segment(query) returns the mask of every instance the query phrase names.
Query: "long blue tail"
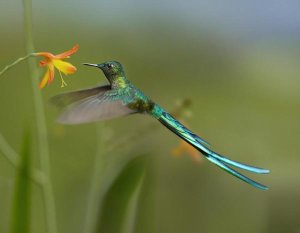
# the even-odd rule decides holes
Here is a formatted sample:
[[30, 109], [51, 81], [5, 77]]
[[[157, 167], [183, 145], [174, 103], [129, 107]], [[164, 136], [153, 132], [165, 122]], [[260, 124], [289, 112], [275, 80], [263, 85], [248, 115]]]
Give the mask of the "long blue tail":
[[264, 174], [269, 173], [269, 170], [252, 166], [247, 165], [227, 158], [220, 155], [211, 150], [208, 146], [209, 144], [184, 126], [173, 117], [156, 104], [151, 114], [155, 117], [166, 127], [181, 138], [190, 144], [203, 154], [207, 159], [221, 168], [227, 172], [257, 188], [264, 190], [266, 190], [269, 188], [245, 176], [228, 166], [228, 165], [232, 166], [251, 172], [260, 174]]

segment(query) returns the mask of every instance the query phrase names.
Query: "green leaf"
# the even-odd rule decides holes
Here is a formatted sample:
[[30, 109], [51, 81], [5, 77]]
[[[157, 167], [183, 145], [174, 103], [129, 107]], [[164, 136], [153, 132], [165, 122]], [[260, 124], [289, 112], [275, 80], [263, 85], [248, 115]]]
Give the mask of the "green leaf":
[[127, 209], [124, 212], [124, 216], [122, 222], [122, 233], [130, 233], [134, 232], [136, 225], [136, 221], [138, 213], [138, 209], [140, 193], [141, 193], [142, 186], [144, 179], [144, 173], [142, 173], [138, 179], [136, 184], [132, 191], [132, 192], [129, 197], [127, 205]]
[[108, 232], [121, 233], [134, 232], [136, 218], [140, 193], [143, 182], [144, 175], [145, 171], [145, 162], [143, 156], [139, 156], [130, 161], [120, 174], [106, 194], [103, 205], [102, 210], [101, 218], [98, 225], [96, 232]]
[[29, 231], [30, 223], [30, 206], [31, 188], [30, 173], [31, 169], [30, 160], [30, 138], [29, 133], [24, 133], [23, 142], [20, 161], [20, 165], [17, 169], [13, 196], [11, 225], [10, 228], [10, 233], [27, 233], [31, 231]]

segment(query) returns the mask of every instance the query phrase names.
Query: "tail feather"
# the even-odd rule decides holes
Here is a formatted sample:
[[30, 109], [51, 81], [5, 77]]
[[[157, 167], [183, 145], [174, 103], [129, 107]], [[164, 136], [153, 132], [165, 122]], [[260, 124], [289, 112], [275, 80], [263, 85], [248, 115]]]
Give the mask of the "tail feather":
[[236, 171], [220, 161], [220, 160], [214, 158], [210, 156], [205, 157], [210, 161], [217, 165], [218, 166], [222, 169], [236, 177], [253, 186], [260, 189], [264, 190], [268, 190], [268, 187], [253, 180], [247, 177]]
[[[204, 148], [207, 147], [211, 147], [211, 145], [203, 139], [193, 133], [179, 122], [173, 117], [171, 115], [164, 111], [164, 113], [163, 111], [158, 119], [161, 123], [173, 132], [184, 139], [184, 140], [188, 140], [196, 143], [197, 142], [203, 146]], [[183, 136], [180, 135], [184, 135], [185, 138], [183, 138]]]
[[207, 159], [221, 168], [234, 176], [255, 187], [264, 190], [268, 189], [267, 187], [261, 184], [256, 182], [249, 178], [236, 171], [227, 165], [233, 166], [250, 172], [261, 174], [269, 173], [269, 170], [248, 165], [229, 159], [214, 152], [208, 148], [209, 144], [198, 136], [189, 130], [173, 117], [157, 105], [156, 104], [153, 115], [166, 127], [181, 138], [190, 144], [203, 154]]
[[212, 152], [211, 155], [213, 157], [220, 161], [238, 168], [249, 171], [250, 172], [260, 174], [266, 174], [270, 172], [268, 171], [270, 170], [261, 168], [253, 166], [252, 166], [242, 163], [229, 159], [214, 152]]

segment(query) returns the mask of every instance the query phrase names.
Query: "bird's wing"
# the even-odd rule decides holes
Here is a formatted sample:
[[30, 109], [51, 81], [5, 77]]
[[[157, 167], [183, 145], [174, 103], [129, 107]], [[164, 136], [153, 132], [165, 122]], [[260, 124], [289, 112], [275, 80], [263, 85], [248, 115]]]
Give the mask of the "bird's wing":
[[92, 122], [102, 120], [110, 119], [131, 114], [136, 113], [137, 112], [127, 107], [122, 101], [124, 97], [119, 94], [117, 90], [110, 90], [105, 92], [82, 99], [68, 106], [63, 113], [59, 116], [58, 121], [64, 124], [78, 124]]
[[60, 94], [55, 96], [50, 99], [51, 103], [52, 103], [58, 107], [62, 108], [73, 103], [81, 100], [94, 95], [98, 94], [102, 94], [107, 91], [111, 90], [111, 86], [109, 85], [103, 85], [105, 86], [100, 86], [86, 89], [69, 92]]

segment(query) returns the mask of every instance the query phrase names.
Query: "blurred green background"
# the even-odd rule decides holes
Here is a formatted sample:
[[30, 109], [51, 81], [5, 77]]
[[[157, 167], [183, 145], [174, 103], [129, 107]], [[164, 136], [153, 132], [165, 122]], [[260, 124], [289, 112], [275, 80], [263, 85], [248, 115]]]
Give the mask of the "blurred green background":
[[[57, 54], [79, 43], [80, 49], [69, 61], [78, 67], [78, 72], [65, 78], [69, 86], [61, 90], [58, 75], [53, 85], [42, 90], [49, 134], [52, 179], [56, 203], [58, 229], [60, 233], [75, 233], [84, 232], [91, 179], [94, 167], [99, 170], [99, 186], [95, 195], [98, 208], [96, 232], [178, 233], [185, 232], [256, 232], [300, 232], [300, 174], [299, 170], [300, 104], [300, 27], [299, 2], [290, 0], [286, 1], [182, 1], [77, 1], [33, 1], [33, 26], [36, 51], [50, 51]], [[270, 191], [260, 191], [234, 178], [206, 161], [197, 164], [188, 156], [173, 157], [171, 150], [178, 145], [178, 138], [150, 117], [138, 115], [112, 120], [102, 123], [73, 126], [63, 126], [54, 122], [58, 112], [47, 100], [55, 94], [105, 83], [105, 78], [98, 70], [82, 66], [83, 62], [99, 63], [110, 59], [118, 60], [123, 64], [130, 80], [160, 105], [171, 111], [179, 99], [190, 98], [192, 105], [189, 110], [193, 116], [187, 120], [192, 130], [210, 142], [215, 150], [236, 160], [270, 169], [272, 173], [264, 176], [252, 175], [251, 177], [269, 186]], [[35, 117], [30, 79], [25, 61], [1, 77], [0, 94], [1, 105], [0, 131], [17, 151], [21, 151], [22, 131], [29, 126], [32, 130], [33, 137], [31, 147], [35, 157], [34, 164], [38, 167]], [[7, 65], [17, 58], [25, 55], [22, 2], [14, 0], [1, 0], [0, 5], [1, 50], [0, 67]], [[14, 169], [0, 153], [0, 233], [8, 232], [15, 174]], [[40, 188], [33, 185], [31, 233], [45, 232], [44, 210]], [[147, 129], [152, 123], [158, 129], [138, 134], [141, 129]], [[107, 150], [113, 144], [122, 140], [126, 142]], [[97, 157], [101, 157], [98, 168], [94, 163]], [[106, 143], [100, 143], [104, 136]], [[40, 77], [45, 72], [41, 68]], [[123, 226], [129, 222], [130, 226]]]

